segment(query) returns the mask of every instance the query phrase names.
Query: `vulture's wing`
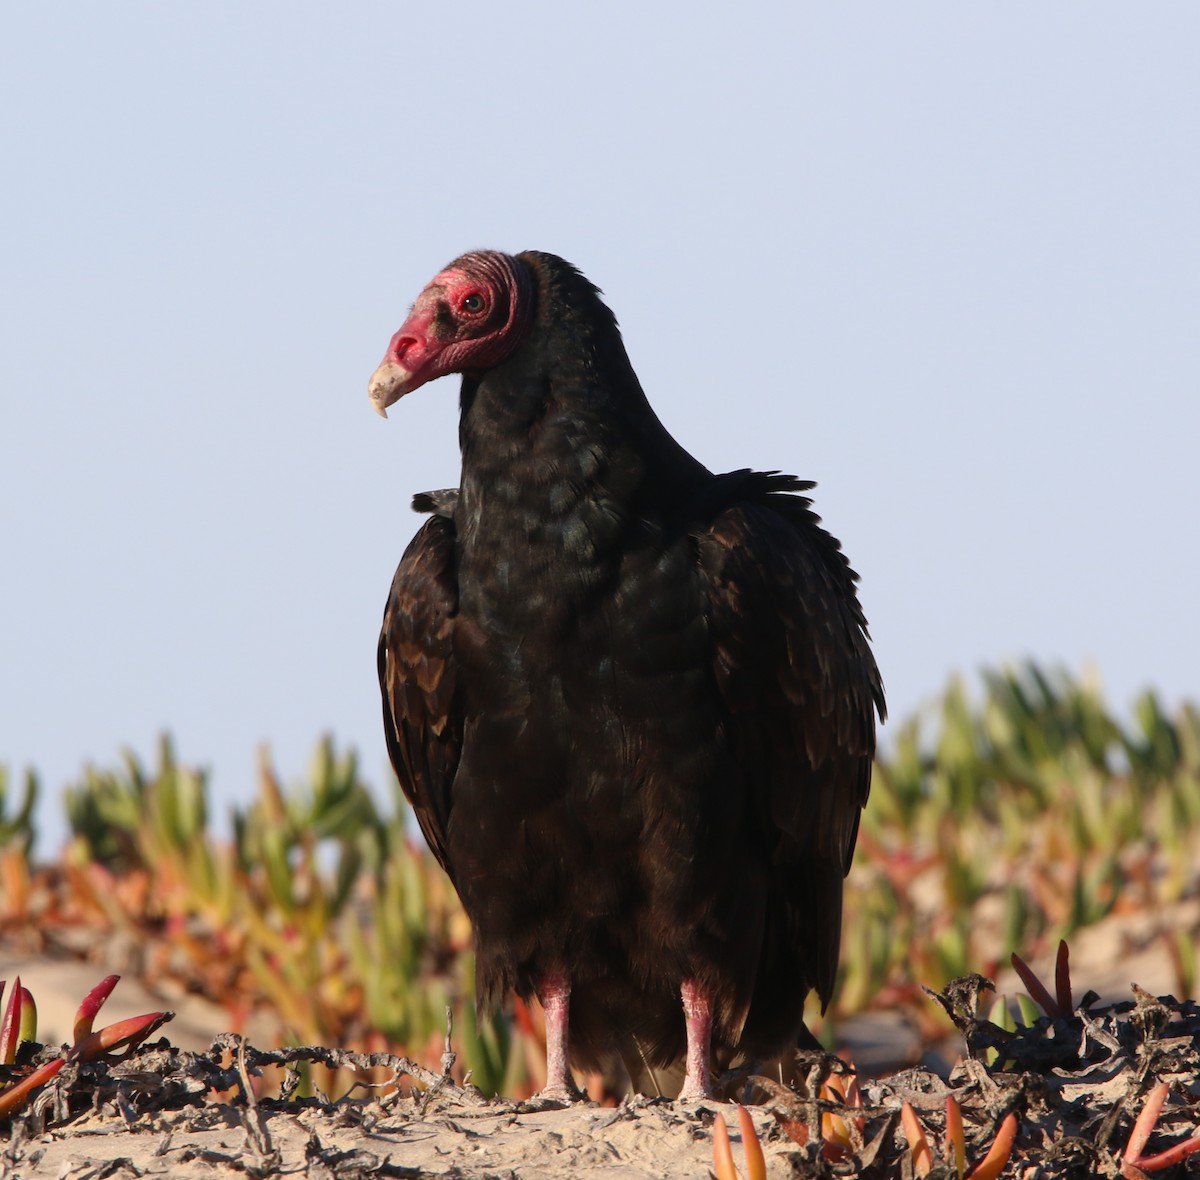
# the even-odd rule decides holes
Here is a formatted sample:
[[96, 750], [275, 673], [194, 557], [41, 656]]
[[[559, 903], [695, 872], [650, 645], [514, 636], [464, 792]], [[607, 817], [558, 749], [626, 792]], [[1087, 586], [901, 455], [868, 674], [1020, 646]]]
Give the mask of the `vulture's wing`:
[[455, 875], [447, 861], [446, 838], [453, 782], [461, 750], [462, 720], [457, 708], [452, 643], [458, 605], [455, 526], [450, 516], [438, 512], [420, 529], [400, 560], [385, 610], [377, 658], [388, 752], [402, 789], [415, 810], [422, 831], [433, 853], [453, 881]]
[[867, 800], [875, 742], [875, 711], [884, 716], [883, 686], [867, 642], [866, 625], [854, 591], [856, 579], [836, 541], [822, 529], [806, 498], [785, 493], [810, 486], [785, 476], [762, 476], [757, 493], [720, 512], [699, 539], [700, 564], [706, 581], [715, 675], [730, 714], [731, 737], [768, 847], [778, 927], [767, 936], [799, 943], [807, 982], [827, 1003], [833, 988], [839, 953], [843, 877], [850, 867], [862, 807]]

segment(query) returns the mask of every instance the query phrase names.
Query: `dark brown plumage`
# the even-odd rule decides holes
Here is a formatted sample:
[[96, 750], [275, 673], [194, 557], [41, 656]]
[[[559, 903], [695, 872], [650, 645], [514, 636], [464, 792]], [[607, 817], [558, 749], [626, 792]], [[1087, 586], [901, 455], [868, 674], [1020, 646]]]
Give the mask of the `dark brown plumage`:
[[685, 1095], [709, 1093], [711, 1059], [769, 1057], [797, 1043], [806, 993], [830, 999], [838, 958], [843, 889], [867, 792], [883, 692], [855, 591], [856, 575], [801, 493], [813, 486], [790, 476], [744, 470], [715, 476], [682, 449], [653, 414], [630, 365], [614, 319], [585, 278], [555, 255], [478, 252], [455, 261], [425, 288], [371, 381], [371, 396], [380, 410], [436, 375], [461, 372], [461, 489], [418, 499], [431, 515], [403, 555], [386, 608], [378, 659], [389, 754], [431, 848], [455, 884], [474, 926], [480, 1003], [538, 994], [547, 1006], [549, 1092], [568, 1090], [567, 1059], [592, 1067], [614, 1052], [659, 1065], [686, 1057]]

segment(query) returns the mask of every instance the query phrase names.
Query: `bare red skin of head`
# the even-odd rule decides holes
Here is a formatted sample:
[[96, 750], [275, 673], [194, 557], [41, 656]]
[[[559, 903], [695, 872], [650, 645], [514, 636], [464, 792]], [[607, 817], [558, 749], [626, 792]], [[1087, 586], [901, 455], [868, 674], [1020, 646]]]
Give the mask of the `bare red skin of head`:
[[450, 372], [478, 376], [510, 354], [519, 342], [530, 316], [528, 283], [522, 284], [519, 268], [525, 265], [510, 256], [488, 251], [463, 256], [433, 278], [415, 302], [409, 316], [391, 340], [382, 363], [397, 364], [409, 373], [404, 383], [404, 394]]

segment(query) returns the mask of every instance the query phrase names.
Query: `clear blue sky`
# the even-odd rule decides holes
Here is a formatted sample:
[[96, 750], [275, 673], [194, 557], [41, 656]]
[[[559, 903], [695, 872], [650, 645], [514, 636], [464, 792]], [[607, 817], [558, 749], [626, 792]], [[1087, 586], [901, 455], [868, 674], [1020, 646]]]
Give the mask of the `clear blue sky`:
[[1200, 5], [1189, 2], [666, 4], [471, 3], [431, 4], [116, 3], [8, 6], [0, 18], [1, 230], [0, 446], [3, 452], [0, 761], [41, 770], [55, 827], [58, 790], [89, 761], [112, 765], [123, 744], [152, 759], [157, 732], [170, 729], [183, 759], [211, 767], [221, 802], [251, 791], [255, 745], [268, 741], [286, 778], [300, 773], [320, 732], [359, 748], [367, 777], [382, 785], [386, 768], [373, 666], [376, 629], [395, 562], [418, 523], [407, 508], [412, 491], [456, 483], [456, 379], [423, 388], [380, 421], [367, 406], [366, 380], [423, 284], [466, 248], [545, 249], [567, 256], [607, 291], [646, 389], [664, 421], [710, 468], [777, 467], [819, 480], [817, 505], [854, 560], [896, 717], [940, 690], [950, 672], [1025, 658], [1098, 670], [1115, 706], [1153, 685], [1170, 701], [1200, 695], [1195, 473], [1200, 436]]

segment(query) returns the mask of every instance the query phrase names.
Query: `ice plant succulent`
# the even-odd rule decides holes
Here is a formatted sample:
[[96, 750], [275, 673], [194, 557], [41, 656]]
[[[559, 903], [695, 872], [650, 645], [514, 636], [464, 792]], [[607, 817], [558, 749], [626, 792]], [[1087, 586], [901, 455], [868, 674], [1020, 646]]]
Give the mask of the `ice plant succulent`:
[[1074, 1011], [1069, 964], [1069, 950], [1066, 940], [1060, 940], [1056, 958], [1055, 977], [1055, 996], [1051, 995], [1046, 987], [1022, 958], [1014, 952], [1011, 956], [1011, 963], [1031, 997], [1052, 1019], [1069, 1018]]
[[[766, 1180], [766, 1166], [764, 1154], [752, 1118], [747, 1110], [739, 1104], [737, 1109], [743, 1149], [746, 1157], [747, 1180]], [[714, 1119], [713, 1128], [713, 1174], [717, 1180], [741, 1180], [741, 1175], [734, 1162], [729, 1134], [723, 1115], [718, 1113]]]
[[96, 1031], [91, 1030], [95, 1017], [119, 981], [121, 976], [115, 974], [106, 977], [90, 991], [81, 1004], [74, 1023], [74, 1044], [70, 1052], [70, 1058], [86, 1061], [96, 1060], [120, 1049], [130, 1052], [163, 1024], [173, 1018], [174, 1012], [158, 1011], [120, 1021]]
[[[23, 987], [19, 975], [14, 981], [12, 992], [0, 1023], [0, 1066], [11, 1066], [15, 1064], [22, 1042], [32, 1042], [36, 1036], [36, 1006], [30, 992]], [[51, 1079], [66, 1064], [64, 1059], [59, 1058], [34, 1070], [10, 1085], [0, 1084], [0, 1118], [4, 1118], [21, 1107], [31, 1094]], [[3, 1000], [6, 982], [0, 980], [0, 1004]]]
[[[834, 1164], [861, 1148], [865, 1126], [862, 1096], [856, 1073], [851, 1067], [847, 1072], [833, 1074], [821, 1084], [819, 1094], [823, 1107], [819, 1121], [820, 1155]], [[810, 1135], [807, 1123], [793, 1117], [785, 1117], [777, 1111], [776, 1116], [786, 1134], [794, 1141], [802, 1146], [808, 1142]]]
[[[946, 1125], [946, 1139], [943, 1145], [943, 1156], [959, 1180], [995, 1180], [1003, 1170], [1011, 1154], [1017, 1127], [1017, 1116], [1011, 1112], [1003, 1119], [991, 1146], [983, 1158], [970, 1173], [966, 1173], [965, 1139], [960, 1106], [952, 1094], [947, 1096]], [[901, 1124], [910, 1149], [914, 1174], [919, 1177], [928, 1175], [933, 1166], [934, 1151], [916, 1114], [910, 1104], [906, 1102], [901, 1107]]]
[[1170, 1088], [1167, 1082], [1159, 1082], [1150, 1092], [1142, 1109], [1131, 1131], [1122, 1159], [1121, 1175], [1130, 1180], [1143, 1180], [1148, 1173], [1172, 1167], [1200, 1148], [1200, 1133], [1188, 1139], [1152, 1156], [1146, 1156], [1142, 1154], [1161, 1112]]
[[[120, 979], [120, 975], [110, 975], [92, 989], [80, 1005], [74, 1023], [74, 1043], [65, 1056], [61, 1055], [35, 1069], [11, 1085], [0, 1089], [0, 1118], [6, 1118], [22, 1108], [35, 1091], [52, 1079], [68, 1061], [91, 1061], [104, 1058], [118, 1049], [130, 1052], [175, 1014], [168, 1011], [158, 1011], [127, 1019], [93, 1032], [93, 1024], [100, 1009]], [[22, 986], [18, 976], [0, 1024], [0, 1065], [14, 1065], [22, 1042], [34, 1042], [36, 1037], [36, 1008], [31, 993]], [[0, 980], [0, 1002], [6, 985]]]
[[[29, 991], [22, 986], [19, 975], [14, 982], [12, 993], [0, 1024], [0, 1064], [9, 1065], [15, 1063], [17, 1048], [22, 1041], [32, 1040], [36, 1034], [36, 1007]], [[0, 1003], [2, 1003], [6, 982], [0, 979]]]

